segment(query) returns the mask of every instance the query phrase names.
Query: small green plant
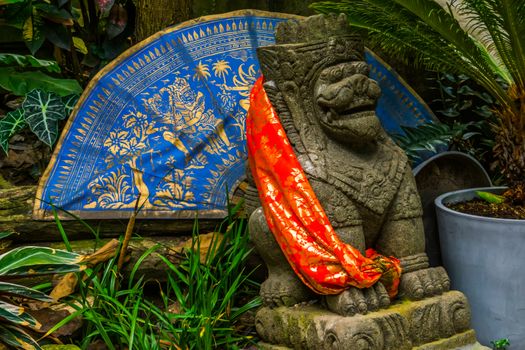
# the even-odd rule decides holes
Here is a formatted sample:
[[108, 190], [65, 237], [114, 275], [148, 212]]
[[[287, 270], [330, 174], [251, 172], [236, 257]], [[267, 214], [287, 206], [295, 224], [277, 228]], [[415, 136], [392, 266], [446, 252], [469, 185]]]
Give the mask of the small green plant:
[[[86, 67], [100, 66], [114, 58], [129, 46], [128, 38], [134, 29], [128, 24], [128, 10], [133, 8], [132, 1], [124, 0], [0, 0], [0, 17], [5, 18], [0, 24], [0, 33], [4, 31], [19, 35], [33, 56], [37, 52], [47, 43], [48, 47], [52, 47], [55, 59], [61, 67], [79, 81], [84, 81], [90, 76], [85, 71]], [[3, 41], [11, 39], [3, 37]]]
[[[56, 328], [79, 315], [83, 317], [86, 326], [82, 328], [83, 335], [79, 344], [84, 349], [98, 339], [103, 340], [107, 347], [111, 350], [126, 348], [132, 349], [160, 349], [160, 337], [156, 330], [155, 320], [151, 317], [153, 313], [145, 307], [144, 294], [144, 281], [142, 277], [135, 281], [130, 280], [128, 288], [120, 288], [122, 280], [117, 270], [117, 257], [94, 269], [86, 269], [86, 278], [80, 285], [80, 292], [70, 304], [76, 311], [53, 328]], [[139, 267], [141, 261], [159, 247], [154, 247], [147, 251], [135, 266], [134, 271]]]
[[52, 92], [48, 92], [41, 90], [33, 90], [27, 94], [21, 107], [15, 110], [10, 112], [0, 120], [0, 147], [8, 155], [9, 143], [10, 138], [28, 126], [34, 134], [43, 142], [50, 147], [55, 143], [59, 132], [59, 121], [66, 119], [78, 99], [78, 95], [71, 95], [64, 97], [60, 97]]
[[162, 334], [172, 343], [183, 349], [211, 349], [218, 348], [239, 349], [253, 341], [253, 334], [241, 334], [235, 329], [240, 327], [240, 316], [250, 309], [260, 306], [261, 302], [257, 294], [260, 286], [249, 279], [251, 272], [245, 269], [245, 262], [251, 251], [249, 247], [245, 219], [228, 220], [226, 231], [221, 240], [219, 235], [215, 235], [205, 256], [201, 256], [200, 240], [194, 235], [192, 248], [187, 251], [181, 264], [177, 266], [164, 257], [161, 257], [168, 267], [170, 273], [167, 293], [163, 294], [164, 310], [169, 310], [170, 305], [177, 305], [178, 311], [158, 313]]
[[29, 55], [25, 56], [12, 54], [0, 54], [0, 88], [19, 96], [24, 96], [24, 100], [20, 107], [10, 112], [0, 120], [0, 146], [7, 155], [10, 138], [27, 127], [42, 141], [50, 147], [55, 143], [59, 132], [59, 122], [69, 116], [78, 99], [82, 89], [76, 80], [50, 77], [47, 73], [59, 73], [60, 69], [55, 61], [41, 60]]
[[496, 204], [500, 204], [504, 202], [506, 198], [503, 196], [494, 194], [489, 192], [481, 191], [476, 191], [476, 195], [485, 201], [489, 203]]
[[[20, 303], [23, 299], [28, 299], [46, 302], [54, 301], [51, 297], [35, 289], [11, 282], [13, 278], [21, 276], [62, 273], [79, 271], [83, 269], [81, 262], [82, 256], [74, 253], [43, 247], [29, 247], [17, 248], [0, 255], [0, 343], [19, 349], [40, 349], [38, 344], [27, 331], [29, 329], [38, 330], [41, 326], [37, 320], [27, 313]], [[6, 238], [10, 234], [2, 233], [0, 238]]]
[[456, 123], [449, 125], [439, 122], [432, 123], [423, 124], [417, 127], [402, 127], [404, 134], [400, 134], [392, 135], [395, 141], [405, 152], [412, 162], [416, 162], [420, 160], [424, 154], [432, 153], [433, 154], [441, 151], [450, 149], [451, 145], [455, 144], [461, 141], [465, 141], [474, 134], [467, 132], [471, 124], [464, 124]]
[[[492, 156], [492, 152], [495, 142], [495, 135], [491, 126], [498, 122], [493, 112], [494, 100], [484, 89], [468, 77], [462, 74], [456, 75], [447, 73], [443, 74], [439, 73], [433, 82], [437, 85], [438, 98], [431, 102], [431, 106], [435, 111], [441, 122], [450, 125], [457, 123], [466, 125], [465, 133], [468, 137], [457, 139], [450, 145], [450, 148], [467, 153], [473, 156], [483, 164], [487, 170], [496, 165]], [[495, 174], [499, 172], [494, 171]]]
[[510, 343], [509, 339], [505, 338], [502, 338], [502, 339], [491, 341], [491, 344], [494, 350], [506, 350], [509, 345], [510, 347]]
[[9, 53], [0, 53], [0, 89], [18, 96], [25, 96], [31, 91], [36, 89], [51, 92], [60, 96], [77, 95], [81, 93], [82, 89], [79, 83], [73, 79], [66, 79], [59, 75], [63, 72], [56, 61], [48, 60], [38, 59], [31, 55], [21, 55]]
[[110, 350], [123, 348], [150, 349], [170, 348], [175, 349], [211, 349], [218, 348], [239, 349], [253, 341], [253, 335], [240, 323], [240, 317], [247, 311], [261, 305], [258, 295], [259, 285], [249, 279], [251, 272], [245, 269], [245, 263], [251, 251], [246, 230], [246, 220], [237, 217], [238, 205], [219, 228], [205, 253], [201, 251], [201, 240], [198, 235], [198, 221], [195, 226], [191, 247], [176, 255], [175, 259], [157, 255], [167, 266], [167, 284], [158, 283], [160, 294], [158, 300], [149, 300], [144, 290], [152, 290], [152, 283], [145, 280], [144, 276], [138, 276], [140, 265], [150, 254], [155, 254], [160, 245], [151, 247], [136, 262], [125, 285], [118, 268], [118, 255], [106, 263], [84, 271], [87, 277], [80, 282], [78, 296], [73, 296], [69, 303], [76, 311], [53, 327], [49, 334], [79, 315], [83, 317], [85, 326], [78, 345], [85, 348], [94, 342], [102, 340]]
[[395, 141], [402, 147], [413, 162], [417, 162], [424, 155], [446, 150], [455, 150], [467, 153], [484, 163], [488, 169], [491, 162], [491, 151], [494, 144], [494, 135], [490, 126], [494, 121], [494, 116], [489, 107], [494, 103], [492, 97], [486, 93], [470, 79], [464, 75], [444, 74], [438, 74], [431, 82], [435, 87], [438, 97], [432, 101], [431, 106], [439, 118], [439, 122], [424, 124], [414, 128], [408, 127], [402, 127], [404, 135], [394, 135]]

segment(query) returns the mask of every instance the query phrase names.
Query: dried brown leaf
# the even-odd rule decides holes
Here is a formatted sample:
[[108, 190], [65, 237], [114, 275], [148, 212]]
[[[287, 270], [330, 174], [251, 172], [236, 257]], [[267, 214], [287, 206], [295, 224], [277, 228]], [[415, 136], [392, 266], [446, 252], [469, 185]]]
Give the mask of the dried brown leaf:
[[106, 261], [114, 257], [117, 251], [119, 245], [119, 241], [117, 239], [113, 239], [107, 243], [93, 254], [84, 256], [81, 261], [82, 262], [92, 266]]
[[49, 295], [57, 301], [63, 298], [72, 294], [75, 290], [78, 282], [78, 278], [76, 273], [68, 273], [61, 277], [59, 282], [54, 288]]

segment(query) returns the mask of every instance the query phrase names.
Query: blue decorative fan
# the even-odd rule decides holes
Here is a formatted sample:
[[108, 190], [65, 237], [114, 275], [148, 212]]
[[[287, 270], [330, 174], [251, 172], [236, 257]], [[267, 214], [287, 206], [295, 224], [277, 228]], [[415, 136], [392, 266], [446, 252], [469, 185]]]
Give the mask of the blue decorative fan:
[[[139, 202], [141, 209], [138, 217], [157, 218], [195, 218], [222, 218], [226, 213], [227, 200], [244, 177], [246, 154], [244, 130], [250, 89], [260, 73], [255, 51], [256, 47], [274, 44], [274, 29], [279, 22], [300, 17], [288, 15], [247, 10], [202, 18], [169, 28], [132, 47], [103, 69], [89, 84], [71, 116], [38, 189], [34, 215], [38, 219], [52, 218], [52, 205], [63, 208], [83, 218], [127, 218]], [[378, 58], [369, 51], [366, 58], [372, 65], [371, 76], [379, 82], [383, 91], [378, 107], [378, 114], [389, 132], [400, 132], [399, 124], [414, 125], [434, 119], [428, 107]]]

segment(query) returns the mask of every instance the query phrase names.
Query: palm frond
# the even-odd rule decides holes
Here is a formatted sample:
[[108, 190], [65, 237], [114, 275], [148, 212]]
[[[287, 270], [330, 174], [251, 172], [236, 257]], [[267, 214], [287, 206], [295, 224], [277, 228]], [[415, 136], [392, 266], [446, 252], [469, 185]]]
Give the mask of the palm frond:
[[500, 15], [502, 19], [502, 26], [508, 34], [508, 43], [507, 50], [513, 57], [517, 70], [515, 78], [516, 85], [517, 85], [521, 88], [525, 87], [525, 3], [521, 0], [485, 0], [493, 6]]
[[[519, 19], [515, 18], [517, 4], [513, 1], [487, 0], [466, 0], [464, 1], [454, 1], [454, 5], [459, 15], [462, 16], [467, 23], [466, 29], [468, 33], [479, 40], [479, 41], [497, 64], [493, 69], [497, 73], [510, 85], [513, 83], [523, 87], [523, 74], [524, 58], [520, 48], [523, 36], [516, 39], [517, 33], [525, 34], [519, 26], [523, 28], [524, 24], [520, 23]], [[504, 69], [509, 74], [501, 74]], [[509, 6], [514, 6], [509, 12]]]

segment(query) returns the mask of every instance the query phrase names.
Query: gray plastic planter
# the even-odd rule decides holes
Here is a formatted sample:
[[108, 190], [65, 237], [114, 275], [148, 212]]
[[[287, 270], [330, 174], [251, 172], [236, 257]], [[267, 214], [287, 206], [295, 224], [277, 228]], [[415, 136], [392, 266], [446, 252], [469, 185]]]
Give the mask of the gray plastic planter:
[[437, 223], [435, 206], [434, 204], [435, 198], [442, 194], [449, 192], [468, 188], [487, 187], [492, 186], [490, 178], [480, 163], [474, 158], [468, 154], [452, 151], [438, 154], [426, 160], [413, 169], [414, 174], [423, 209], [423, 218], [426, 247], [426, 251], [431, 266], [441, 266], [442, 262]]
[[[476, 198], [474, 191], [479, 189], [467, 189], [444, 194], [435, 199], [443, 264], [451, 277], [451, 287], [466, 293], [472, 309], [472, 325], [480, 342], [485, 345], [490, 345], [490, 341], [502, 338], [509, 338], [511, 345], [510, 349], [525, 349], [525, 220], [497, 219], [460, 213], [446, 208], [442, 203], [453, 203]], [[480, 189], [500, 194], [504, 188], [491, 187]]]

